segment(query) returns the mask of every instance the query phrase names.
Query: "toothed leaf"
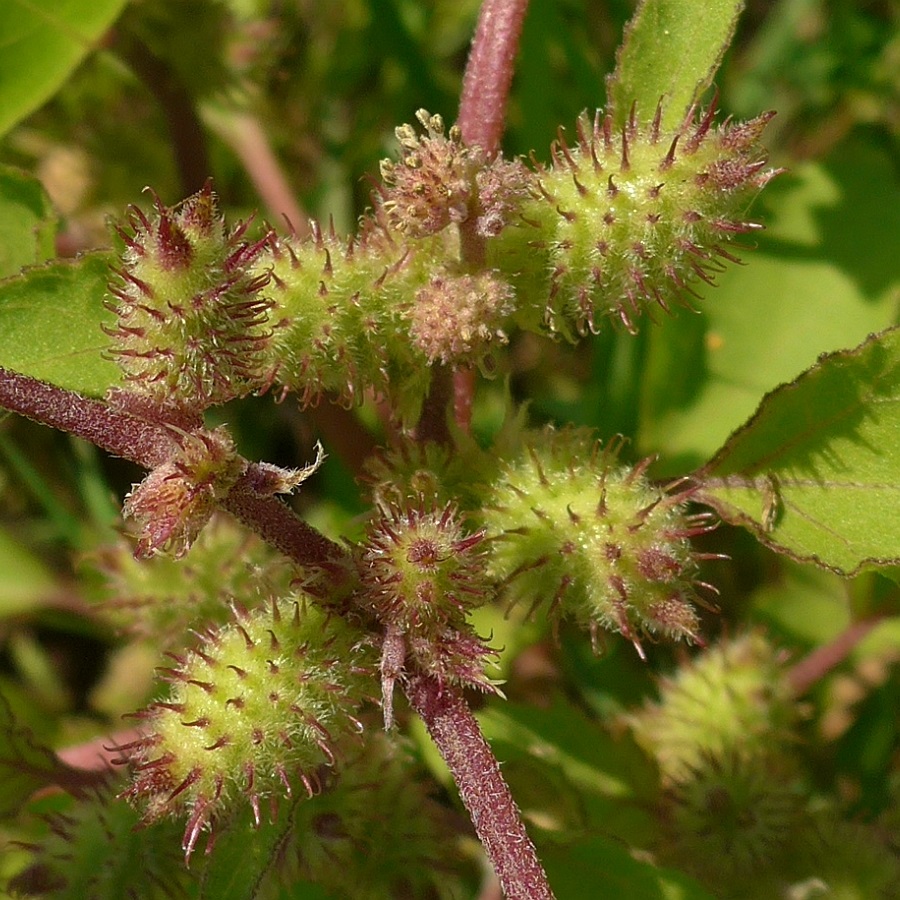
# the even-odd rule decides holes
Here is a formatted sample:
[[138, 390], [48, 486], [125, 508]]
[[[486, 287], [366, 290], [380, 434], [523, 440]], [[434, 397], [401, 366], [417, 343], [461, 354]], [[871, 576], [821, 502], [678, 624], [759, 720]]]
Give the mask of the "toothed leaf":
[[50, 200], [38, 181], [25, 173], [11, 167], [0, 166], [0, 278], [14, 275], [23, 267], [41, 263], [54, 256], [54, 239], [56, 219]]
[[892, 249], [900, 231], [900, 206], [890, 201], [900, 188], [888, 155], [872, 145], [855, 139], [837, 150], [825, 161], [799, 165], [766, 190], [766, 228], [746, 266], [733, 266], [721, 275], [716, 291], [700, 290], [704, 298], [701, 315], [683, 315], [648, 330], [649, 350], [641, 387], [639, 438], [640, 454], [659, 453], [661, 457], [656, 473], [679, 474], [708, 462], [731, 434], [752, 415], [764, 394], [813, 365], [819, 353], [853, 346], [896, 322], [900, 277]]
[[704, 497], [725, 519], [750, 528], [762, 542], [798, 560], [814, 562], [847, 576], [874, 566], [900, 564], [900, 370], [900, 328], [871, 337], [857, 348], [831, 354], [791, 383], [772, 391], [763, 401], [754, 418], [736, 432], [705, 471]]

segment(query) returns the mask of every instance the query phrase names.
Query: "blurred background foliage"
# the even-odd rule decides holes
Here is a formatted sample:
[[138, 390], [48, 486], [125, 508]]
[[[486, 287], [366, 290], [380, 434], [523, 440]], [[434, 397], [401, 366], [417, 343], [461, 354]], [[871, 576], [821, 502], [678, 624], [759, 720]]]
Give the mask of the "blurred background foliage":
[[[659, 475], [685, 474], [708, 459], [772, 387], [797, 375], [823, 352], [854, 345], [870, 332], [898, 323], [900, 208], [900, 6], [887, 0], [750, 0], [716, 81], [722, 113], [745, 119], [769, 108], [779, 112], [766, 137], [773, 165], [788, 167], [755, 211], [769, 226], [743, 268], [729, 270], [693, 313], [643, 327], [638, 338], [611, 331], [574, 349], [522, 335], [510, 346], [508, 375], [480, 389], [475, 426], [482, 439], [498, 429], [508, 397], [529, 401], [532, 421], [571, 421], [627, 436], [632, 457], [658, 453]], [[276, 182], [301, 211], [349, 234], [369, 203], [370, 179], [395, 146], [393, 131], [423, 107], [453, 121], [478, 0], [132, 0], [101, 42], [52, 99], [0, 138], [0, 162], [36, 174], [52, 200], [53, 212], [37, 212], [37, 221], [59, 218], [55, 252], [64, 257], [111, 243], [108, 223], [151, 186], [167, 204], [190, 194], [210, 175], [231, 220], [257, 210], [279, 230], [289, 227], [261, 196], [272, 179], [260, 160], [277, 161]], [[18, 718], [50, 745], [64, 747], [119, 727], [120, 715], [146, 701], [154, 655], [116, 632], [115, 617], [97, 610], [126, 565], [117, 508], [139, 471], [68, 437], [7, 416], [0, 426], [0, 687]], [[836, 639], [855, 621], [880, 616], [880, 625], [804, 697], [802, 752], [811, 782], [852, 814], [873, 817], [895, 807], [900, 755], [900, 616], [896, 582], [871, 573], [849, 581], [777, 558], [738, 529], [722, 527], [701, 549], [731, 555], [703, 574], [721, 589], [718, 611], [705, 617], [707, 639], [764, 626], [792, 661]], [[564, 627], [557, 640], [532, 623], [509, 622], [499, 610], [486, 610], [479, 625], [501, 637], [510, 698], [565, 713], [527, 721], [528, 728], [580, 759], [579, 730], [631, 708], [656, 691], [655, 675], [684, 660], [684, 648], [651, 647], [649, 664], [640, 663], [629, 646], [611, 640], [600, 658]], [[571, 130], [579, 112], [604, 104], [604, 82], [633, 4], [624, 0], [531, 0], [510, 105], [504, 152], [544, 159], [559, 125]], [[354, 461], [340, 449], [341, 413], [324, 409], [308, 413], [264, 397], [222, 409], [245, 455], [289, 466], [307, 461], [315, 436], [322, 434], [332, 456], [298, 502], [310, 521], [333, 535], [357, 535], [362, 508], [353, 479]], [[539, 755], [510, 765], [520, 790], [545, 780], [557, 804], [573, 804], [575, 822], [595, 821], [564, 753], [555, 765]], [[552, 833], [556, 812], [538, 795], [524, 803], [533, 820]], [[239, 536], [208, 549], [215, 568], [242, 550]], [[515, 708], [490, 712], [485, 727], [501, 741]], [[203, 571], [194, 583], [178, 587], [188, 603], [203, 603]], [[158, 590], [174, 578], [160, 567], [150, 579]], [[626, 866], [609, 845], [602, 846], [605, 863]], [[640, 800], [645, 773], [631, 773], [632, 788]], [[358, 414], [378, 430], [372, 407]]]

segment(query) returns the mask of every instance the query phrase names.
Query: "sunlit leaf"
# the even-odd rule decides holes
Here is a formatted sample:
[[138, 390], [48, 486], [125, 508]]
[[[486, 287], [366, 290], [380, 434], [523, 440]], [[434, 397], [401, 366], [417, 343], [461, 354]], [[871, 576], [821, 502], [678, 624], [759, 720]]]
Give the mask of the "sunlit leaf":
[[643, 0], [625, 31], [624, 42], [618, 53], [616, 70], [608, 81], [608, 95], [619, 127], [626, 121], [633, 103], [640, 119], [651, 120], [660, 100], [664, 100], [662, 125], [667, 129], [677, 127], [690, 106], [711, 82], [731, 40], [744, 0], [712, 0], [699, 4], [691, 0]]
[[56, 225], [56, 218], [48, 197], [38, 181], [25, 173], [7, 166], [0, 166], [0, 279], [16, 274], [23, 267], [41, 263], [54, 256], [54, 237]]
[[680, 873], [658, 867], [648, 860], [637, 859], [628, 848], [608, 837], [594, 834], [580, 838], [576, 842], [557, 845], [548, 845], [542, 849], [542, 860], [552, 887], [559, 898], [620, 897], [632, 900], [713, 900], [713, 896], [692, 879]]
[[491, 705], [480, 712], [478, 718], [485, 735], [503, 765], [504, 776], [526, 818], [533, 813], [541, 827], [567, 835], [586, 828], [601, 828], [625, 840], [643, 842], [654, 827], [644, 807], [658, 785], [656, 770], [633, 741], [624, 737], [614, 738], [571, 705], [558, 701], [551, 708], [539, 709], [512, 704]]
[[101, 323], [111, 321], [112, 315], [103, 306], [109, 275], [109, 257], [96, 252], [71, 262], [58, 262], [31, 269], [19, 276], [0, 283], [0, 366], [90, 396], [101, 396], [120, 379], [118, 367], [102, 355], [109, 343], [101, 328]]
[[84, 57], [96, 48], [99, 40], [125, 6], [127, 0], [5, 0], [0, 6], [0, 135], [43, 104], [57, 91]]
[[677, 475], [705, 463], [755, 410], [763, 395], [811, 366], [820, 353], [854, 346], [871, 334], [897, 323], [900, 276], [893, 247], [900, 232], [900, 206], [892, 201], [900, 189], [892, 162], [884, 151], [862, 140], [850, 140], [825, 162], [800, 165], [774, 182], [762, 196], [766, 206], [753, 216], [767, 222], [756, 251], [740, 254], [747, 265], [728, 267], [716, 288], [703, 288], [702, 315], [683, 312], [648, 330], [650, 341], [641, 399], [639, 444], [642, 454], [658, 453], [662, 457], [659, 471]]
[[841, 574], [853, 574], [868, 566], [897, 564], [900, 558], [900, 328], [867, 339], [858, 349], [830, 354], [792, 383], [767, 395], [754, 417], [734, 435], [703, 473], [703, 498], [714, 506], [726, 520], [750, 527], [764, 543], [799, 560], [814, 561]]

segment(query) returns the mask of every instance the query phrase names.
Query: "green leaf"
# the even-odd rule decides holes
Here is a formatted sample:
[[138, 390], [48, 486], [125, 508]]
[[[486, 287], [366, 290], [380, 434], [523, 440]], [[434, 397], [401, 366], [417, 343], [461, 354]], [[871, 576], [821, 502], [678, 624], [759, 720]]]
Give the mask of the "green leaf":
[[856, 349], [830, 354], [796, 380], [767, 395], [754, 417], [734, 434], [702, 474], [702, 499], [715, 507], [725, 520], [748, 527], [767, 545], [798, 560], [817, 563], [840, 574], [851, 575], [875, 565], [897, 565], [900, 557], [900, 327], [870, 338]]
[[801, 165], [766, 188], [767, 224], [757, 251], [743, 255], [747, 265], [732, 267], [721, 276], [718, 288], [705, 290], [701, 316], [684, 312], [649, 329], [649, 352], [642, 388], [638, 445], [641, 455], [661, 454], [657, 474], [678, 475], [704, 464], [755, 410], [764, 394], [813, 365], [820, 353], [855, 346], [868, 335], [897, 323], [900, 278], [893, 247], [900, 232], [900, 205], [892, 202], [900, 188], [891, 159], [882, 149], [856, 137], [838, 148], [825, 162]]
[[826, 571], [806, 565], [794, 564], [786, 560], [779, 570], [779, 577], [762, 583], [748, 598], [748, 609], [752, 611], [754, 621], [763, 621], [769, 634], [779, 637], [785, 636], [792, 646], [801, 646], [810, 650], [833, 641], [853, 623], [853, 611], [848, 594], [846, 580]]
[[125, 6], [127, 0], [5, 0], [0, 6], [0, 135], [42, 105], [59, 89], [82, 59], [95, 48], [99, 40]]
[[199, 900], [254, 900], [261, 897], [283, 896], [292, 900], [328, 900], [329, 894], [320, 887], [294, 879], [289, 890], [278, 895], [278, 858], [296, 837], [292, 834], [292, 820], [297, 803], [306, 802], [305, 798], [279, 804], [273, 821], [264, 821], [258, 828], [254, 827], [250, 815], [245, 811], [236, 814], [216, 837], [215, 852], [206, 857], [200, 880]]
[[623, 43], [618, 52], [616, 70], [607, 83], [608, 100], [618, 128], [624, 124], [634, 103], [640, 120], [652, 120], [660, 100], [664, 99], [662, 121], [663, 129], [673, 129], [681, 123], [688, 108], [711, 83], [733, 35], [744, 0], [706, 0], [702, 5], [692, 0], [642, 0], [633, 18], [626, 27]]
[[119, 384], [120, 374], [117, 365], [102, 355], [109, 342], [100, 325], [112, 323], [113, 315], [102, 306], [108, 283], [110, 256], [96, 252], [71, 261], [57, 262], [29, 270], [17, 277], [0, 282], [0, 366], [88, 396], [101, 397], [109, 387]]
[[562, 835], [601, 830], [628, 842], [645, 843], [656, 828], [647, 811], [658, 789], [658, 776], [654, 766], [629, 737], [614, 738], [570, 704], [558, 700], [549, 709], [537, 709], [512, 703], [491, 705], [478, 713], [479, 722], [497, 757], [502, 761], [504, 776], [524, 815]]
[[54, 255], [54, 241], [56, 226], [56, 217], [49, 199], [39, 182], [27, 174], [11, 167], [0, 166], [0, 279], [16, 274], [21, 268], [42, 263]]

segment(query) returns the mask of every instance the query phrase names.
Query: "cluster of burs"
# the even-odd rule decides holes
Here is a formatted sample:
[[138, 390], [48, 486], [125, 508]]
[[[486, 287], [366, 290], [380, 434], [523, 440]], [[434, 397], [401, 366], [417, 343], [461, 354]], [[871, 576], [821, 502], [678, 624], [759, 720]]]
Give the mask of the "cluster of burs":
[[[134, 209], [119, 234], [124, 246], [109, 305], [116, 318], [107, 329], [124, 381], [109, 402], [171, 427], [173, 453], [130, 495], [125, 511], [140, 522], [139, 555], [185, 554], [245, 469], [226, 428], [205, 431], [201, 414], [211, 406], [267, 390], [296, 396], [303, 405], [381, 398], [403, 433], [417, 423], [436, 369], [495, 371], [504, 346], [517, 329], [576, 342], [612, 320], [631, 332], [641, 315], [678, 303], [731, 259], [729, 240], [758, 226], [742, 218], [749, 201], [772, 176], [757, 142], [768, 118], [715, 126], [713, 112], [692, 111], [673, 132], [634, 110], [620, 126], [604, 114], [580, 119], [569, 144], [560, 133], [547, 167], [487, 156], [434, 116], [419, 112], [420, 128], [399, 128], [400, 158], [384, 163], [372, 210], [348, 241], [314, 224], [308, 236], [248, 238], [248, 226], [227, 227], [210, 187], [173, 208]], [[142, 736], [120, 749], [136, 771], [127, 795], [141, 806], [145, 823], [184, 813], [183, 851], [190, 855], [202, 833], [230, 814], [236, 798], [258, 823], [274, 797], [312, 793], [364, 724], [365, 708], [380, 698], [389, 723], [394, 680], [415, 671], [450, 684], [497, 690], [488, 674], [495, 652], [468, 621], [471, 610], [494, 600], [577, 622], [597, 641], [603, 629], [621, 633], [642, 654], [642, 638], [698, 640], [698, 558], [690, 539], [712, 527], [706, 515], [688, 511], [689, 484], [657, 485], [646, 476], [646, 464], [624, 465], [615, 445], [579, 428], [533, 430], [513, 413], [489, 449], [454, 431], [444, 445], [403, 441], [369, 463], [367, 486], [374, 510], [364, 540], [348, 549], [341, 578], [296, 580], [246, 607], [234, 604], [213, 623], [194, 624], [197, 646], [172, 654], [168, 694], [144, 711]], [[708, 771], [710, 777], [735, 778], [738, 757], [726, 753], [713, 763], [699, 752], [671, 777], [684, 816], [714, 800], [690, 796], [683, 772]], [[302, 478], [273, 469], [269, 493], [292, 489]]]
[[709, 280], [732, 256], [726, 248], [731, 238], [759, 227], [742, 217], [751, 199], [773, 176], [757, 143], [768, 115], [742, 125], [713, 126], [713, 112], [689, 115], [675, 132], [663, 132], [659, 110], [650, 123], [632, 117], [616, 131], [610, 116], [581, 117], [571, 147], [560, 131], [548, 168], [493, 157], [463, 143], [456, 127], [445, 134], [441, 118], [420, 111], [421, 134], [409, 125], [398, 129], [400, 160], [382, 163], [382, 182], [374, 194], [374, 210], [360, 221], [357, 235], [346, 240], [314, 224], [311, 236], [244, 241], [245, 227], [227, 230], [209, 188], [172, 210], [158, 203], [151, 218], [136, 210], [120, 233], [126, 245], [115, 297], [114, 350], [130, 388], [161, 403], [198, 409], [270, 387], [294, 392], [307, 404], [324, 395], [350, 403], [371, 391], [387, 397], [403, 422], [414, 422], [428, 385], [431, 365], [482, 366], [516, 327], [575, 340], [613, 318], [631, 330], [643, 312], [679, 302], [698, 279]]
[[896, 804], [877, 821], [849, 821], [828, 794], [809, 782], [809, 754], [816, 752], [804, 740], [804, 706], [798, 703], [790, 679], [791, 660], [759, 632], [732, 637], [705, 651], [661, 684], [660, 700], [625, 718], [635, 737], [658, 767], [662, 795], [657, 810], [660, 828], [654, 849], [658, 861], [692, 874], [717, 897], [746, 900], [768, 897], [798, 898], [839, 897], [854, 900], [900, 897], [900, 867], [890, 837], [896, 833]]

